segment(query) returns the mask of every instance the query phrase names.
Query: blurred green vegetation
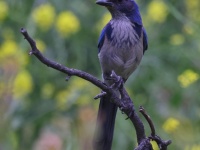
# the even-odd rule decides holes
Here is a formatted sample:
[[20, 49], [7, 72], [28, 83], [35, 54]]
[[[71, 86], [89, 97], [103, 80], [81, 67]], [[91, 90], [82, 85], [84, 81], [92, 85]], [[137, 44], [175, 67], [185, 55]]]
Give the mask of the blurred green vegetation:
[[[78, 149], [87, 150], [91, 149], [91, 142], [95, 125], [98, 101], [93, 101], [93, 97], [101, 91], [93, 85], [83, 80], [76, 77], [71, 78], [69, 82], [65, 82], [65, 75], [43, 65], [35, 57], [31, 57], [27, 54], [30, 48], [27, 42], [23, 38], [19, 31], [21, 27], [25, 27], [33, 38], [36, 39], [38, 48], [43, 52], [46, 57], [73, 68], [81, 69], [94, 75], [101, 78], [101, 72], [97, 55], [97, 45], [98, 37], [102, 28], [110, 18], [108, 11], [104, 8], [96, 5], [94, 0], [72, 0], [59, 1], [53, 0], [19, 0], [15, 1], [9, 0], [0, 0], [0, 119], [0, 150], [25, 150], [29, 149], [38, 150], [74, 150]], [[137, 0], [140, 7], [144, 25], [147, 31], [149, 39], [149, 49], [144, 56], [141, 65], [129, 79], [126, 86], [134, 102], [136, 108], [143, 105], [155, 123], [157, 134], [166, 139], [171, 139], [173, 142], [168, 149], [173, 150], [200, 150], [200, 83], [199, 79], [200, 69], [200, 14], [200, 0], [185, 0], [181, 1], [171, 0], [153, 0], [149, 1], [141, 0]], [[113, 145], [113, 149], [118, 150], [125, 150], [132, 149], [136, 143], [135, 132], [130, 121], [125, 121], [125, 116], [118, 111]], [[149, 128], [144, 119], [147, 135], [150, 134]]]

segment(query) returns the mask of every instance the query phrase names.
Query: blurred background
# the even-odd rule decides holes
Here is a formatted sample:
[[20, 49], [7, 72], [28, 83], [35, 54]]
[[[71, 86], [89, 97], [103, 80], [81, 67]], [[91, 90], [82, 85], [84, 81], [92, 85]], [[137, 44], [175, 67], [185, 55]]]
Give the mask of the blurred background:
[[[110, 19], [110, 15], [106, 9], [95, 4], [95, 0], [64, 0], [60, 1], [54, 0], [0, 0], [0, 150], [25, 150], [29, 149], [36, 150], [91, 150], [91, 141], [93, 136], [99, 100], [95, 101], [92, 98], [101, 91], [93, 85], [77, 77], [73, 77], [67, 82], [65, 82], [66, 75], [49, 68], [41, 63], [33, 56], [28, 55], [30, 48], [29, 44], [25, 41], [20, 33], [20, 28], [25, 27], [29, 33], [36, 41], [38, 47], [45, 56], [69, 67], [83, 70], [101, 79], [101, 72], [97, 54], [97, 41], [102, 28]], [[127, 82], [126, 87], [134, 103], [137, 111], [140, 105], [144, 106], [146, 110], [151, 117], [155, 124], [157, 134], [164, 139], [171, 139], [173, 143], [169, 147], [170, 150], [200, 150], [200, 83], [199, 79], [200, 71], [200, 0], [137, 0], [143, 18], [143, 22], [148, 34], [149, 42], [149, 48], [146, 52], [139, 67]], [[137, 145], [134, 128], [129, 120], [125, 121], [126, 116], [119, 111], [118, 112], [113, 144], [113, 150], [130, 150]], [[145, 125], [147, 135], [150, 135], [150, 131], [145, 119], [140, 115]], [[153, 143], [155, 150], [157, 150], [156, 144]]]

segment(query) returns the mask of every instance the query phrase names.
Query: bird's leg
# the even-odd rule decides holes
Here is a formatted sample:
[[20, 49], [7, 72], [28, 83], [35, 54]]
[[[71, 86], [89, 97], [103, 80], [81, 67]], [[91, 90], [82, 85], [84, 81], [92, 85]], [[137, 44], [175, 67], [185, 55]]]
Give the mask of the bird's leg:
[[122, 77], [117, 75], [113, 70], [110, 76], [111, 76], [112, 79], [113, 77], [114, 84], [110, 87], [117, 89], [123, 88], [124, 82], [123, 78]]
[[[104, 80], [107, 81], [107, 84], [112, 86], [110, 86], [111, 89], [115, 89], [120, 90], [118, 89], [123, 88], [124, 83], [124, 79], [120, 76], [119, 76], [113, 71], [112, 70], [111, 74], [108, 74], [104, 73], [103, 76]], [[106, 92], [102, 91], [102, 92], [94, 97], [95, 100], [103, 97], [107, 94]]]

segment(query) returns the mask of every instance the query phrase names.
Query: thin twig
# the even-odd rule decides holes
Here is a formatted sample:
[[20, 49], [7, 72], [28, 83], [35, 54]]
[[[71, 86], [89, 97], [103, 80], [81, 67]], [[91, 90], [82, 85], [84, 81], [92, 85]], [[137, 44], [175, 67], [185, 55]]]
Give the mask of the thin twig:
[[146, 112], [144, 108], [141, 106], [140, 105], [139, 111], [140, 111], [147, 121], [150, 127], [151, 131], [151, 135], [154, 136], [155, 136], [155, 128], [153, 123], [150, 117]]
[[112, 92], [109, 89], [104, 83], [93, 76], [92, 75], [80, 70], [68, 68], [58, 63], [48, 59], [42, 55], [42, 54], [38, 49], [35, 42], [29, 35], [26, 29], [22, 28], [20, 30], [24, 37], [29, 43], [32, 49], [29, 53], [29, 54], [34, 55], [43, 63], [47, 65], [49, 67], [53, 68], [66, 74], [69, 76], [77, 76], [88, 81], [92, 83], [98, 87], [105, 91], [107, 91]]
[[150, 117], [146, 112], [144, 108], [141, 106], [140, 107], [139, 111], [140, 111], [147, 121], [150, 127], [151, 131], [151, 136], [149, 136], [149, 139], [155, 141], [159, 147], [160, 149], [161, 150], [167, 150], [167, 147], [172, 143], [171, 140], [167, 140], [165, 141], [163, 140], [158, 136], [156, 134], [155, 128], [153, 123]]

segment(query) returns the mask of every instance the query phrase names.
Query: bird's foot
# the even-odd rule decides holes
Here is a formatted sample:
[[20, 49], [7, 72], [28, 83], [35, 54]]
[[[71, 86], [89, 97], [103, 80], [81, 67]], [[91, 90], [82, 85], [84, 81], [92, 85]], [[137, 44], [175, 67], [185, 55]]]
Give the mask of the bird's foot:
[[111, 88], [115, 89], [119, 89], [123, 88], [124, 82], [123, 78], [122, 77], [117, 75], [113, 70], [110, 76], [111, 78], [114, 82], [113, 86], [112, 84], [111, 87]]

